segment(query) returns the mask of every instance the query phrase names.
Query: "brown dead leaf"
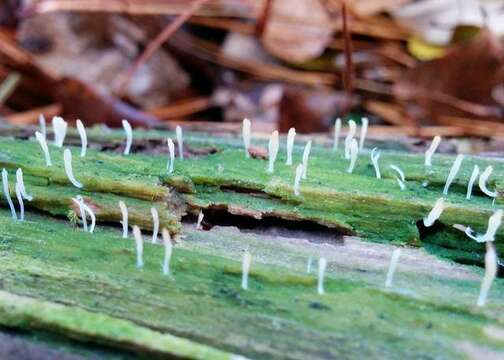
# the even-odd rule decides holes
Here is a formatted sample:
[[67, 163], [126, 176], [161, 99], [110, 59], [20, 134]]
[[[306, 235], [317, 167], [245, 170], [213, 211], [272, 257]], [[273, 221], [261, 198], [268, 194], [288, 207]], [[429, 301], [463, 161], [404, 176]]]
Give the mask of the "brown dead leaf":
[[295, 1], [273, 1], [271, 7], [269, 15], [262, 36], [262, 42], [264, 46], [270, 53], [283, 60], [288, 62], [297, 63], [303, 62], [317, 57], [321, 55], [331, 40], [333, 32], [330, 16], [320, 0], [299, 0]]

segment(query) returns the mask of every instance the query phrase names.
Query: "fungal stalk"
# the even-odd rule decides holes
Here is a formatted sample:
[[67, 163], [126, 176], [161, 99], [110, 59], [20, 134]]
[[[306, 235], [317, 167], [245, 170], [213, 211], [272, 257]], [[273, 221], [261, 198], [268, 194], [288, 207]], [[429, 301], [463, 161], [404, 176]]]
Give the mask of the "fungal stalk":
[[476, 180], [479, 174], [479, 167], [476, 165], [474, 165], [474, 167], [468, 183], [466, 197], [467, 200], [471, 200], [470, 199], [472, 195], [472, 191], [474, 183]]
[[428, 149], [426, 150], [425, 155], [425, 167], [429, 172], [432, 166], [432, 157], [435, 152], [437, 149], [441, 141], [441, 137], [439, 136], [435, 136], [432, 141]]
[[66, 148], [63, 155], [64, 165], [65, 172], [69, 180], [72, 184], [73, 185], [78, 188], [82, 188], [83, 186], [80, 182], [76, 180], [73, 173], [72, 162], [72, 155], [70, 149]]
[[129, 155], [131, 148], [133, 139], [133, 135], [132, 128], [130, 124], [127, 120], [123, 119], [122, 121], [122, 125], [125, 132], [126, 139], [126, 143], [123, 154], [125, 155]]
[[486, 234], [475, 234], [473, 230], [469, 227], [465, 227], [465, 234], [472, 239], [479, 243], [486, 242], [493, 242], [495, 239], [495, 235], [501, 224], [503, 215], [503, 210], [496, 210], [493, 215], [489, 217], [489, 219]]
[[169, 159], [167, 165], [167, 170], [168, 174], [170, 174], [174, 171], [175, 151], [175, 147], [172, 139], [170, 138], [167, 139], [169, 154]]
[[178, 147], [179, 155], [180, 160], [183, 160], [183, 138], [182, 129], [178, 124], [176, 127], [176, 135]]
[[477, 302], [477, 306], [480, 307], [484, 306], [489, 292], [492, 284], [496, 276], [497, 272], [497, 257], [494, 245], [492, 242], [486, 242], [485, 267], [485, 273], [481, 283], [480, 291], [479, 296]]
[[323, 258], [319, 258], [318, 263], [318, 277], [317, 292], [319, 295], [323, 295], [325, 293], [324, 288], [324, 280], [327, 263], [326, 259], [322, 257]]
[[242, 266], [242, 277], [241, 288], [245, 290], [249, 289], [248, 288], [248, 278], [251, 262], [251, 254], [247, 251], [245, 251], [243, 255]]
[[128, 236], [128, 210], [124, 202], [123, 201], [119, 201], [119, 207], [121, 212], [122, 218], [122, 219], [121, 223], [123, 228], [123, 232], [122, 236], [123, 238], [127, 238]]
[[303, 165], [301, 164], [299, 164], [296, 168], [294, 184], [294, 194], [295, 196], [299, 196], [300, 194], [300, 183], [303, 171]]
[[398, 247], [397, 249], [394, 250], [392, 254], [386, 279], [385, 286], [387, 288], [391, 287], [392, 285], [394, 274], [396, 270], [401, 251]]
[[153, 221], [153, 226], [152, 243], [156, 243], [157, 237], [158, 239], [159, 227], [159, 223], [160, 223], [159, 219], [159, 215], [157, 209], [153, 207], [150, 208]]
[[277, 130], [273, 131], [270, 137], [268, 147], [268, 162], [269, 160], [268, 169], [268, 173], [273, 173], [274, 171], [274, 163], [275, 163], [279, 148], [279, 135]]
[[333, 151], [337, 151], [338, 150], [340, 134], [341, 132], [341, 119], [339, 118], [337, 118], [335, 122], [334, 128], [333, 141]]
[[390, 165], [390, 168], [396, 172], [399, 176], [399, 177], [397, 176], [395, 177], [398, 184], [401, 190], [403, 191], [406, 189], [405, 182], [405, 177], [404, 173], [398, 166], [394, 165]]
[[144, 264], [143, 257], [143, 241], [141, 232], [140, 228], [136, 225], [134, 225], [133, 228], [133, 233], [135, 241], [136, 249], [136, 264], [137, 268], [143, 268]]
[[16, 172], [16, 183], [19, 184], [21, 195], [22, 193], [23, 198], [29, 201], [31, 201], [33, 200], [33, 196], [29, 195], [26, 191], [24, 182], [23, 173], [23, 172], [21, 168], [18, 168]]
[[46, 165], [47, 166], [52, 166], [51, 158], [50, 156], [48, 147], [45, 135], [37, 131], [35, 134], [36, 138], [39, 143], [42, 150], [44, 154]]
[[363, 117], [361, 121], [362, 121], [361, 130], [359, 140], [359, 151], [362, 151], [364, 147], [365, 140], [367, 135], [368, 125], [369, 123], [367, 118], [365, 117]]
[[433, 225], [436, 220], [438, 220], [442, 213], [444, 209], [444, 198], [439, 198], [436, 202], [434, 206], [427, 216], [427, 217], [423, 218], [423, 223], [425, 227], [429, 227]]
[[45, 137], [47, 136], [46, 123], [46, 122], [45, 118], [43, 114], [40, 114], [39, 117], [39, 122], [40, 130], [41, 134]]
[[96, 217], [93, 210], [86, 204], [85, 203], [83, 199], [79, 196], [83, 205], [85, 212], [85, 213], [89, 214], [89, 215], [91, 219], [91, 224], [89, 230], [90, 233], [93, 233], [95, 228], [96, 222]]
[[202, 230], [202, 223], [204, 216], [203, 211], [202, 213], [201, 209], [198, 215], [196, 227], [197, 230]]
[[312, 143], [312, 142], [310, 139], [306, 144], [303, 152], [302, 161], [303, 169], [302, 178], [305, 179], [307, 178], [307, 175], [308, 161], [311, 149]]
[[291, 167], [292, 163], [292, 156], [294, 144], [296, 133], [295, 128], [290, 128], [287, 135], [287, 144], [286, 148], [287, 150], [287, 156], [286, 165]]
[[15, 209], [10, 193], [8, 181], [8, 175], [7, 171], [4, 167], [2, 170], [2, 182], [4, 195], [8, 203], [11, 213], [12, 219], [17, 220], [16, 210]]
[[375, 171], [376, 177], [377, 179], [381, 179], [381, 175], [378, 162], [379, 159], [381, 154], [377, 147], [376, 147], [372, 149], [371, 154], [371, 160]]
[[76, 126], [80, 137], [81, 143], [81, 152], [80, 156], [85, 158], [88, 143], [87, 138], [86, 130], [81, 120], [78, 119], [76, 122]]
[[23, 197], [21, 193], [20, 186], [20, 184], [16, 182], [15, 187], [15, 191], [16, 195], [19, 205], [19, 220], [22, 221], [24, 220], [24, 206]]
[[309, 274], [311, 273], [312, 263], [313, 260], [312, 257], [309, 257], [307, 260], [306, 273]]
[[499, 195], [497, 191], [490, 191], [487, 187], [487, 181], [491, 174], [493, 170], [493, 166], [488, 166], [480, 176], [479, 181], [479, 186], [482, 192], [488, 196], [491, 197], [495, 198]]
[[445, 197], [448, 193], [449, 188], [453, 181], [455, 179], [460, 168], [465, 155], [459, 154], [454, 161], [454, 162], [451, 168], [444, 187], [443, 194]]
[[249, 119], [245, 118], [243, 121], [242, 132], [243, 139], [245, 152], [246, 153], [246, 157], [249, 158], [250, 156], [249, 150], [251, 141], [251, 123]]
[[163, 274], [167, 276], [170, 275], [170, 265], [173, 249], [173, 247], [170, 234], [166, 228], [163, 228], [161, 232], [165, 251], [164, 252], [164, 257], [163, 264], [162, 268]]
[[358, 154], [358, 144], [356, 139], [352, 139], [349, 150], [350, 150], [350, 162], [349, 167], [347, 170], [348, 173], [352, 173], [354, 169], [357, 160]]
[[349, 127], [347, 135], [345, 139], [345, 159], [350, 159], [350, 147], [352, 139], [355, 137], [356, 131], [356, 125], [355, 121], [349, 119], [348, 123]]
[[83, 228], [83, 230], [87, 232], [88, 231], [87, 218], [86, 212], [84, 206], [83, 200], [81, 196], [77, 196], [76, 198], [72, 198], [72, 200], [79, 208], [80, 216], [82, 220]]
[[66, 136], [67, 126], [68, 126], [66, 121], [61, 117], [57, 116], [55, 116], [52, 120], [52, 125], [54, 133], [54, 145], [61, 148], [63, 145]]

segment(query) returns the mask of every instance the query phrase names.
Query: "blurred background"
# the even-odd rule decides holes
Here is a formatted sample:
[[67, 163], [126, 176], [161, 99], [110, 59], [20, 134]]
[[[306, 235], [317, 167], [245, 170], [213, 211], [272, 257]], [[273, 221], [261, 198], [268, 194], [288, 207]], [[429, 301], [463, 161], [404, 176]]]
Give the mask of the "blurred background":
[[355, 0], [346, 2], [338, 0], [0, 0], [0, 121], [17, 125], [37, 125], [39, 113], [48, 118], [60, 114], [70, 121], [80, 118], [88, 127], [96, 123], [119, 128], [124, 117], [136, 126], [163, 128], [183, 124], [187, 130], [239, 132], [244, 116], [254, 121], [254, 131], [270, 132], [276, 128], [283, 132], [294, 126], [298, 133], [329, 134], [336, 118], [360, 120], [364, 116], [370, 120], [370, 137], [397, 141], [405, 137], [409, 146], [436, 135], [454, 139], [465, 138], [466, 151], [492, 153], [504, 152], [504, 0]]

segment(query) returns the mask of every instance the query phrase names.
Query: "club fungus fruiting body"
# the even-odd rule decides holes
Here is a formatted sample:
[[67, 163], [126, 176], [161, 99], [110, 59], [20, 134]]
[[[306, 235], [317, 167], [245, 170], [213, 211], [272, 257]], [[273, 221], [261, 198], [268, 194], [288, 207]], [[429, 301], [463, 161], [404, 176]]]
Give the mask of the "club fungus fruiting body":
[[268, 147], [268, 170], [266, 170], [270, 173], [274, 173], [274, 166], [278, 152], [279, 148], [279, 135], [277, 130], [273, 131], [270, 137]]
[[22, 221], [24, 220], [24, 206], [23, 197], [21, 193], [20, 186], [21, 185], [17, 182], [16, 181], [15, 187], [15, 191], [16, 195], [19, 205], [19, 220]]
[[340, 134], [341, 134], [341, 119], [339, 118], [337, 118], [335, 122], [334, 128], [333, 141], [333, 151], [337, 151], [338, 150]]
[[242, 277], [241, 288], [245, 290], [249, 289], [248, 288], [248, 278], [251, 262], [251, 255], [248, 251], [244, 251], [242, 262]]
[[169, 152], [169, 159], [167, 163], [167, 170], [168, 174], [170, 174], [174, 171], [175, 151], [175, 147], [172, 139], [168, 137], [167, 141]]
[[379, 150], [376, 147], [372, 149], [371, 154], [371, 159], [375, 172], [376, 177], [377, 179], [381, 179], [381, 175], [379, 165], [378, 163], [380, 156], [381, 155]]
[[37, 131], [36, 133], [35, 131], [35, 136], [44, 154], [46, 165], [47, 166], [52, 166], [51, 158], [50, 155], [45, 135]]
[[398, 184], [401, 190], [405, 190], [406, 189], [405, 182], [405, 177], [404, 173], [398, 166], [394, 165], [390, 165], [390, 168], [396, 172], [399, 176], [397, 176], [395, 177]]
[[479, 181], [479, 186], [482, 192], [488, 196], [491, 197], [495, 198], [499, 195], [497, 191], [490, 191], [487, 187], [487, 181], [491, 174], [493, 170], [493, 166], [488, 166], [483, 172], [480, 176]]
[[484, 242], [495, 241], [495, 235], [500, 226], [501, 226], [503, 214], [503, 210], [499, 209], [492, 214], [489, 218], [487, 229], [485, 234], [475, 234], [470, 227], [466, 227], [465, 230], [466, 235], [472, 239], [480, 243]]
[[17, 221], [17, 216], [16, 212], [10, 193], [8, 181], [8, 175], [7, 171], [4, 167], [2, 170], [2, 182], [4, 195], [8, 203], [11, 213], [13, 219]]
[[56, 116], [52, 118], [52, 123], [54, 135], [54, 145], [61, 148], [63, 145], [66, 136], [67, 126], [68, 126], [66, 121], [63, 118]]
[[307, 178], [307, 174], [308, 162], [311, 149], [312, 145], [312, 141], [310, 139], [305, 145], [302, 157], [302, 161], [303, 169], [302, 178], [305, 179]]
[[125, 147], [123, 153], [125, 155], [129, 155], [131, 148], [133, 139], [133, 135], [132, 128], [130, 124], [127, 120], [123, 119], [122, 121], [122, 125], [125, 132], [126, 142]]
[[135, 241], [136, 251], [136, 264], [137, 268], [143, 268], [144, 264], [143, 257], [143, 241], [141, 232], [140, 228], [136, 225], [134, 225], [133, 228], [133, 233]]
[[157, 237], [158, 239], [159, 227], [159, 216], [158, 212], [156, 208], [153, 207], [149, 210], [151, 210], [151, 213], [153, 221], [153, 226], [152, 243], [156, 243]]
[[199, 214], [198, 215], [196, 227], [197, 230], [201, 230], [202, 228], [202, 222], [204, 217], [204, 213], [200, 210]]
[[294, 194], [295, 196], [299, 196], [300, 194], [300, 183], [303, 171], [303, 165], [301, 164], [299, 164], [296, 168], [294, 184]]
[[432, 166], [432, 157], [435, 152], [437, 149], [441, 141], [441, 137], [439, 136], [435, 136], [432, 141], [428, 149], [426, 150], [425, 155], [425, 166], [428, 171]]
[[442, 213], [444, 209], [444, 198], [439, 198], [436, 202], [434, 206], [427, 216], [423, 219], [423, 223], [425, 227], [429, 227], [433, 225], [436, 220], [438, 220]]
[[292, 156], [294, 144], [296, 133], [295, 128], [290, 128], [287, 135], [287, 143], [286, 148], [287, 154], [286, 165], [291, 167], [292, 163]]
[[16, 172], [16, 183], [19, 184], [20, 188], [20, 191], [24, 199], [31, 201], [33, 200], [33, 196], [29, 195], [26, 190], [24, 182], [23, 173], [22, 169], [20, 168], [18, 168]]
[[393, 251], [390, 262], [386, 278], [385, 287], [389, 288], [390, 287], [392, 286], [393, 279], [401, 252], [402, 251], [398, 248]]
[[83, 230], [87, 232], [88, 231], [87, 218], [82, 197], [78, 196], [76, 198], [72, 198], [72, 201], [78, 206], [81, 219], [82, 219], [83, 229]]
[[91, 224], [89, 228], [89, 232], [93, 234], [96, 224], [96, 217], [93, 210], [85, 203], [83, 198], [79, 194], [75, 199], [71, 199], [79, 205], [79, 210], [80, 210], [83, 223], [83, 227], [86, 232], [87, 230], [87, 215], [89, 215], [91, 219]]
[[47, 136], [46, 122], [45, 118], [43, 114], [40, 114], [39, 117], [39, 122], [40, 130], [41, 134], [45, 137]]
[[170, 234], [166, 228], [163, 228], [161, 232], [162, 234], [163, 243], [165, 251], [164, 252], [164, 257], [162, 269], [164, 275], [170, 275], [170, 268], [171, 258], [173, 250], [173, 247]]
[[476, 165], [475, 164], [469, 180], [467, 188], [466, 197], [467, 200], [471, 200], [470, 199], [472, 195], [472, 190], [475, 182], [479, 174], [479, 167]]
[[481, 283], [480, 291], [479, 296], [477, 302], [477, 306], [481, 307], [485, 305], [491, 286], [496, 276], [497, 272], [497, 257], [495, 249], [493, 242], [488, 241], [490, 242], [486, 242], [485, 265], [485, 273]]
[[128, 210], [124, 202], [122, 200], [118, 202], [120, 210], [121, 211], [122, 219], [121, 223], [123, 228], [123, 232], [122, 236], [123, 238], [127, 238], [128, 234]]
[[365, 140], [367, 135], [368, 126], [369, 122], [367, 118], [363, 116], [362, 121], [361, 130], [359, 140], [359, 151], [362, 151], [364, 147]]
[[77, 119], [79, 120], [76, 120], [76, 126], [80, 137], [81, 143], [81, 152], [80, 156], [85, 158], [88, 143], [87, 138], [86, 130], [81, 120]]
[[179, 155], [180, 160], [183, 160], [183, 138], [182, 129], [178, 124], [176, 127], [176, 135], [178, 147]]
[[72, 184], [73, 185], [78, 188], [82, 188], [83, 186], [80, 182], [76, 180], [73, 173], [72, 162], [72, 155], [70, 149], [66, 148], [64, 151], [63, 155], [64, 165], [65, 172], [69, 180]]
[[347, 135], [345, 139], [345, 159], [350, 159], [350, 147], [352, 139], [355, 137], [356, 131], [357, 130], [355, 121], [349, 119], [348, 124], [349, 127]]
[[443, 192], [443, 195], [447, 195], [450, 186], [456, 177], [461, 166], [462, 162], [464, 158], [464, 155], [460, 154], [459, 154], [454, 161], [454, 162], [450, 170], [449, 174], [447, 178]]
[[318, 261], [318, 274], [317, 289], [317, 293], [322, 296], [325, 292], [324, 287], [324, 281], [325, 273], [327, 265], [327, 261], [324, 257], [320, 257]]
[[358, 150], [358, 144], [356, 139], [352, 139], [349, 149], [350, 153], [350, 161], [349, 166], [347, 170], [348, 173], [352, 173], [355, 167], [356, 162], [357, 160], [359, 148]]
[[250, 157], [249, 148], [250, 148], [251, 138], [251, 123], [249, 119], [245, 118], [243, 121], [242, 130], [242, 134], [245, 152], [247, 158]]

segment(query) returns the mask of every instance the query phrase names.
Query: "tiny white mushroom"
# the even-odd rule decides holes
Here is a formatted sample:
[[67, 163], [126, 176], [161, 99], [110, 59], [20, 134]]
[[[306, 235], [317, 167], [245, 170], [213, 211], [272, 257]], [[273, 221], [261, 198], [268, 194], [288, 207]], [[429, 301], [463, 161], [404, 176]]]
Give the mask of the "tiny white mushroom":
[[251, 141], [251, 123], [249, 119], [245, 118], [243, 121], [242, 132], [243, 139], [245, 152], [246, 153], [246, 157], [249, 158], [250, 156], [249, 150]]
[[341, 130], [341, 119], [339, 118], [337, 118], [335, 122], [334, 128], [333, 141], [333, 151], [337, 151], [339, 145], [339, 141]]
[[459, 154], [454, 161], [454, 162], [451, 168], [444, 187], [443, 194], [446, 196], [448, 193], [449, 188], [453, 181], [456, 177], [459, 170], [461, 166], [464, 156], [463, 154]]
[[156, 243], [157, 237], [158, 239], [159, 227], [159, 215], [157, 209], [153, 207], [150, 208], [153, 221], [153, 226], [152, 243]]
[[432, 141], [428, 149], [426, 150], [425, 155], [425, 168], [430, 169], [432, 165], [432, 157], [433, 155], [437, 149], [441, 141], [441, 137], [439, 136], [435, 136]]
[[123, 232], [122, 236], [123, 238], [127, 238], [128, 234], [128, 210], [124, 202], [123, 201], [119, 201], [119, 207], [121, 212], [122, 218], [122, 219], [121, 223], [123, 228]]
[[78, 188], [82, 188], [83, 186], [80, 182], [76, 180], [73, 173], [72, 162], [72, 155], [70, 149], [66, 148], [64, 151], [63, 155], [64, 165], [65, 172], [69, 180], [74, 186]]
[[299, 196], [300, 194], [300, 183], [303, 171], [303, 165], [301, 164], [299, 164], [296, 168], [294, 184], [294, 194], [295, 196]]
[[136, 264], [137, 268], [143, 268], [144, 264], [143, 257], [143, 241], [141, 232], [140, 228], [136, 225], [134, 225], [133, 228], [133, 233], [135, 241], [136, 249]]
[[44, 154], [46, 165], [47, 166], [52, 166], [52, 164], [46, 139], [45, 135], [37, 131], [35, 134], [36, 138], [39, 143], [42, 150]]
[[8, 203], [11, 213], [13, 219], [17, 221], [17, 216], [16, 212], [10, 193], [8, 181], [8, 175], [7, 171], [4, 167], [2, 170], [2, 182], [4, 195]]
[[491, 174], [493, 170], [493, 166], [488, 166], [483, 172], [480, 176], [479, 181], [479, 186], [482, 192], [488, 196], [491, 197], [495, 198], [499, 195], [497, 191], [490, 191], [487, 187], [487, 181]]
[[312, 143], [312, 142], [310, 139], [306, 144], [304, 148], [302, 159], [303, 170], [302, 177], [304, 179], [308, 178], [307, 177], [307, 175], [308, 161], [311, 149]]
[[86, 130], [81, 120], [78, 119], [76, 122], [76, 126], [80, 137], [81, 143], [81, 152], [80, 156], [85, 158], [88, 143], [87, 138]]
[[399, 177], [396, 176], [396, 180], [401, 190], [405, 190], [406, 189], [405, 182], [405, 177], [404, 173], [398, 166], [394, 165], [390, 165], [390, 168], [398, 173]]
[[358, 144], [356, 139], [352, 139], [349, 149], [350, 153], [350, 161], [349, 166], [347, 170], [348, 173], [352, 173], [356, 164], [357, 159], [358, 155]]
[[133, 135], [132, 128], [130, 124], [127, 120], [123, 119], [122, 121], [122, 125], [125, 132], [126, 140], [126, 142], [123, 154], [127, 156], [130, 152], [132, 144], [133, 139]]
[[54, 135], [54, 145], [61, 148], [63, 145], [66, 136], [67, 126], [68, 126], [66, 121], [61, 117], [57, 116], [55, 116], [52, 120], [52, 124]]
[[79, 196], [83, 205], [85, 212], [85, 213], [89, 214], [89, 215], [91, 219], [91, 224], [89, 230], [90, 233], [93, 233], [95, 228], [96, 222], [96, 217], [92, 209], [86, 204], [85, 203], [83, 199]]
[[393, 251], [390, 262], [387, 274], [385, 285], [388, 288], [392, 286], [393, 279], [401, 252], [402, 251], [398, 248]]
[[368, 119], [365, 117], [363, 117], [361, 121], [362, 121], [361, 130], [359, 140], [359, 151], [362, 151], [364, 147], [365, 140], [367, 135], [368, 125]]
[[76, 198], [72, 198], [72, 200], [79, 208], [80, 216], [82, 220], [83, 228], [83, 230], [87, 232], [88, 231], [87, 218], [86, 212], [84, 206], [83, 200], [81, 196], [77, 196]]
[[274, 172], [274, 163], [275, 163], [279, 148], [279, 135], [277, 130], [273, 131], [270, 137], [268, 147], [268, 162], [269, 160], [267, 172], [272, 173]]
[[484, 306], [489, 292], [492, 284], [496, 276], [497, 272], [497, 257], [494, 245], [492, 242], [486, 242], [485, 267], [485, 273], [481, 285], [479, 296], [477, 302], [478, 307]]
[[292, 164], [292, 156], [296, 132], [294, 128], [290, 128], [287, 135], [287, 147], [286, 145], [287, 154], [286, 165], [291, 166]]
[[183, 160], [183, 138], [182, 129], [178, 124], [176, 127], [176, 135], [178, 147], [179, 155], [180, 160]]
[[371, 159], [375, 172], [377, 180], [381, 178], [380, 168], [379, 167], [378, 161], [380, 157], [381, 154], [377, 147], [376, 147], [372, 149], [371, 154]]
[[466, 197], [467, 200], [470, 200], [472, 193], [473, 186], [479, 174], [479, 167], [476, 165], [475, 164], [470, 178], [468, 183]]
[[16, 195], [19, 205], [19, 220], [22, 221], [24, 220], [24, 206], [23, 197], [20, 188], [20, 184], [17, 182], [16, 181], [15, 188]]
[[243, 255], [242, 266], [242, 280], [241, 285], [242, 289], [247, 290], [248, 288], [248, 278], [251, 262], [251, 254], [247, 251], [245, 251]]
[[24, 199], [31, 201], [33, 200], [33, 196], [29, 195], [26, 191], [24, 183], [23, 174], [23, 172], [21, 168], [18, 168], [16, 172], [16, 181], [19, 185], [20, 187], [20, 191]]
[[204, 213], [200, 210], [199, 214], [198, 215], [196, 227], [197, 230], [201, 230], [202, 228], [202, 222], [204, 217]]
[[352, 139], [355, 137], [356, 131], [357, 129], [355, 121], [349, 119], [348, 124], [349, 127], [347, 135], [345, 139], [345, 159], [350, 159], [350, 147]]
[[324, 287], [324, 280], [327, 263], [327, 261], [324, 257], [320, 257], [318, 261], [318, 274], [317, 293], [322, 296], [325, 292]]
[[45, 118], [43, 114], [40, 114], [39, 117], [39, 122], [40, 130], [41, 134], [45, 137], [47, 136], [46, 123], [46, 122]]
[[438, 220], [444, 210], [444, 198], [439, 198], [436, 202], [434, 206], [429, 213], [423, 220], [423, 223], [425, 227], [429, 227], [433, 225], [436, 220]]
[[162, 269], [164, 275], [170, 275], [170, 268], [171, 258], [173, 250], [173, 247], [170, 234], [166, 228], [163, 228], [161, 232], [165, 251], [164, 253], [164, 257]]
[[173, 141], [171, 138], [168, 138], [167, 140], [169, 152], [169, 159], [167, 163], [167, 170], [168, 174], [171, 174], [174, 170], [175, 153], [175, 149]]

